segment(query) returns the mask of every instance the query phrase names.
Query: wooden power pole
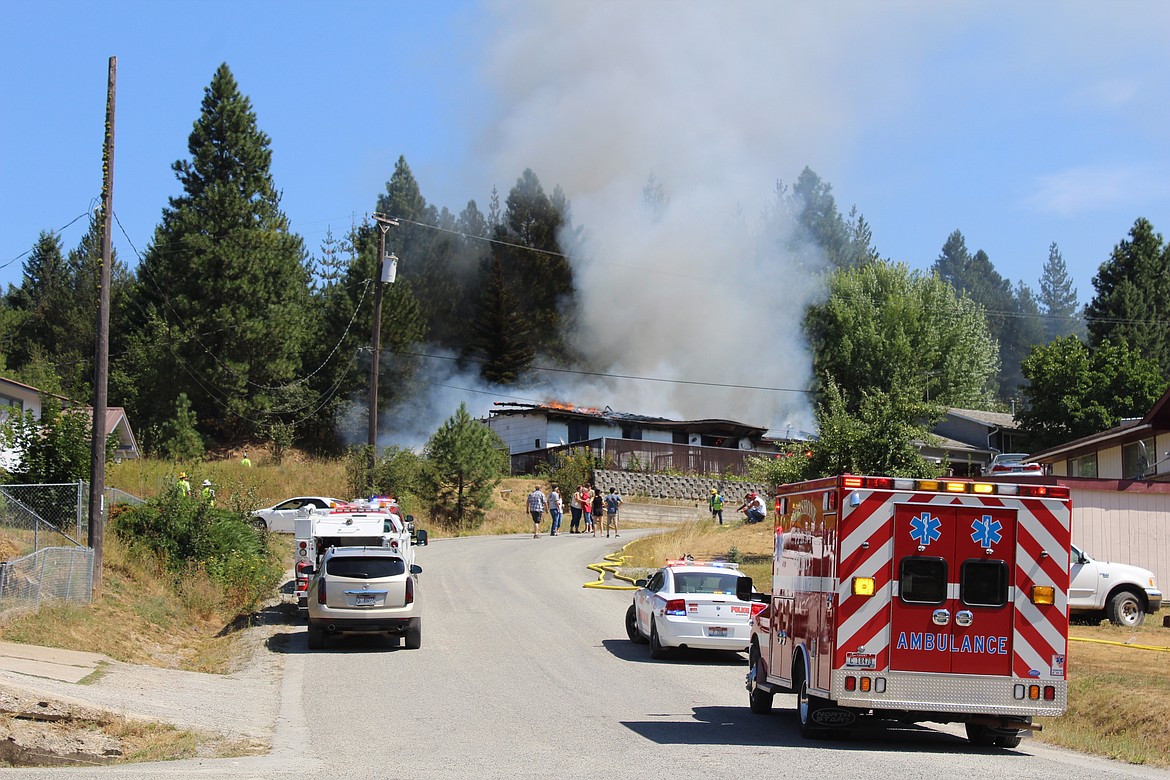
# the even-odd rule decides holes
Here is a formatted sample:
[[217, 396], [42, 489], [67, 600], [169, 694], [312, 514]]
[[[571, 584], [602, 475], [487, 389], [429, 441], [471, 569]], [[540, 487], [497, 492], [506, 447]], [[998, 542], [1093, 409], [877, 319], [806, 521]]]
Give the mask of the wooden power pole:
[[109, 57], [107, 104], [103, 160], [102, 221], [101, 260], [99, 274], [99, 301], [96, 329], [94, 389], [92, 411], [91, 473], [88, 524], [89, 543], [93, 551], [93, 595], [95, 599], [101, 594], [103, 556], [106, 437], [111, 267], [112, 263], [113, 185], [116, 82], [117, 57]]

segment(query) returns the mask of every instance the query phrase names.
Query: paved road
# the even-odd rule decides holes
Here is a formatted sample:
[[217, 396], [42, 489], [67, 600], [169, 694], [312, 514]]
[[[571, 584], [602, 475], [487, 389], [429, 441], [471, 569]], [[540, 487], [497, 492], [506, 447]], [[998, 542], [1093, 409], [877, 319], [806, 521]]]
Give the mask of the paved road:
[[[629, 594], [581, 588], [592, 575], [583, 567], [617, 545], [602, 538], [505, 536], [438, 541], [419, 551], [426, 610], [422, 650], [409, 652], [375, 639], [333, 643], [325, 652], [307, 653], [303, 626], [290, 627], [271, 643], [285, 660], [271, 755], [237, 760], [196, 761], [85, 770], [85, 776], [136, 778], [180, 777], [459, 778], [727, 778], [804, 777], [890, 780], [894, 778], [987, 777], [1028, 780], [1117, 777], [1170, 778], [1170, 774], [1050, 749], [1028, 740], [1015, 752], [974, 748], [955, 729], [919, 728], [861, 734], [847, 741], [802, 741], [790, 710], [792, 697], [777, 696], [777, 711], [771, 718], [750, 715], [742, 682], [747, 663], [744, 658], [697, 653], [667, 662], [651, 662], [645, 647], [627, 642], [622, 621]], [[20, 770], [23, 777], [60, 777], [60, 771]]]

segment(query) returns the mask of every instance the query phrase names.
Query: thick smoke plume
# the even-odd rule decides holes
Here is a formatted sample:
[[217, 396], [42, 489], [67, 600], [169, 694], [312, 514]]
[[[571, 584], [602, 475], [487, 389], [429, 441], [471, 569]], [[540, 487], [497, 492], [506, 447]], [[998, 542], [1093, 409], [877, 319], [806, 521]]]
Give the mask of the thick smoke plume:
[[807, 163], [814, 168], [833, 145], [842, 95], [832, 96], [832, 54], [802, 41], [816, 26], [808, 16], [779, 3], [532, 2], [500, 4], [498, 40], [489, 69], [502, 112], [484, 146], [502, 182], [531, 167], [548, 190], [561, 185], [572, 204], [573, 222], [586, 230], [583, 249], [573, 258], [581, 308], [575, 346], [612, 374], [680, 380], [676, 383], [590, 378], [573, 384], [560, 377], [554, 392], [564, 401], [653, 415], [686, 418], [730, 418], [783, 431], [789, 427], [811, 430], [811, 411], [805, 393], [756, 388], [807, 389], [811, 360], [799, 326], [805, 306], [822, 294], [822, 280], [808, 247], [796, 246], [793, 221], [777, 205], [776, 182], [793, 179]]

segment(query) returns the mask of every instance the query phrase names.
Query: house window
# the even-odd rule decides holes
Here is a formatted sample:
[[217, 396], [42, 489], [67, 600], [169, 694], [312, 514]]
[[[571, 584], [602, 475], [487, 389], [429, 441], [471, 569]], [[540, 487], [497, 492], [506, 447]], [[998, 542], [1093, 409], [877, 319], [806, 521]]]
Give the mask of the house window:
[[586, 421], [572, 420], [568, 422], [568, 435], [569, 443], [573, 443], [585, 441], [589, 440], [589, 423]]
[[1155, 452], [1155, 438], [1149, 438], [1127, 444], [1122, 446], [1122, 479], [1139, 479], [1148, 474], [1155, 472], [1151, 468], [1156, 458], [1151, 457]]
[[622, 439], [642, 440], [643, 436], [643, 432], [641, 428], [637, 427], [622, 427]]
[[4, 421], [14, 417], [19, 417], [23, 412], [23, 401], [20, 399], [3, 395], [0, 395], [0, 421]]
[[1078, 477], [1088, 477], [1095, 478], [1098, 476], [1097, 469], [1097, 453], [1093, 453], [1077, 458], [1068, 459], [1068, 475]]

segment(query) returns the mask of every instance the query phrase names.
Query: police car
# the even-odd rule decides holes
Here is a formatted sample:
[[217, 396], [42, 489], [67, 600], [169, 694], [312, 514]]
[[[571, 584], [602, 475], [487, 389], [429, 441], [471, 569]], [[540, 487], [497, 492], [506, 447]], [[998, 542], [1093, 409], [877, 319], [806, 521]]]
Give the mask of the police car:
[[638, 587], [626, 615], [626, 632], [632, 642], [649, 645], [651, 658], [667, 658], [673, 647], [746, 652], [750, 644], [750, 624], [752, 617], [765, 607], [763, 603], [739, 601], [736, 596], [736, 584], [740, 576], [737, 564], [722, 562], [697, 562], [689, 557], [669, 562], [647, 580], [641, 579], [635, 583]]

